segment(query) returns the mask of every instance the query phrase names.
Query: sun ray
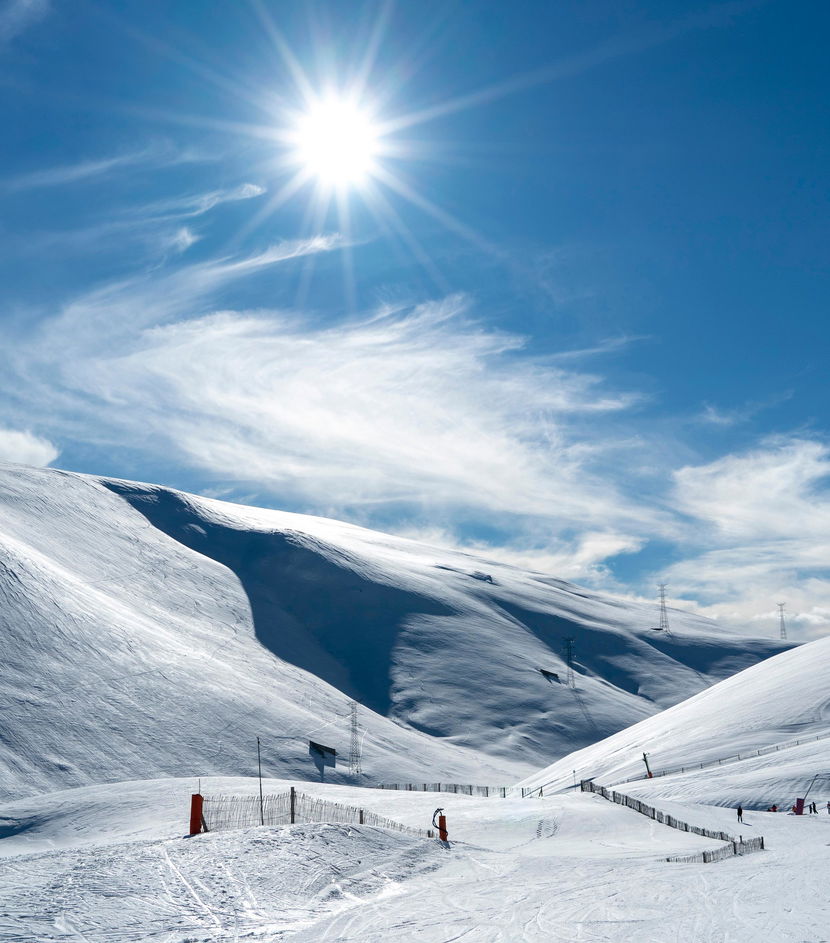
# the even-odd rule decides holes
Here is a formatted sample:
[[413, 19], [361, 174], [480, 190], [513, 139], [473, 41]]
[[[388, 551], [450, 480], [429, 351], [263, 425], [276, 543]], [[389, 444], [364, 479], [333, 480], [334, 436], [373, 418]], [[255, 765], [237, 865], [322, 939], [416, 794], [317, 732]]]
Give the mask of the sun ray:
[[398, 176], [379, 166], [374, 175], [390, 189], [443, 224], [449, 230], [461, 236], [467, 241], [493, 256], [503, 258], [503, 252], [470, 227], [466, 225], [445, 210], [433, 203], [410, 186]]
[[276, 25], [261, 0], [249, 0], [259, 20], [267, 32], [268, 36], [289, 72], [301, 97], [305, 103], [313, 101], [315, 92], [305, 71]]
[[336, 192], [337, 207], [340, 229], [345, 241], [341, 255], [344, 283], [346, 306], [348, 313], [354, 312], [356, 302], [356, 291], [351, 243], [352, 238], [350, 208], [348, 198], [342, 189]]
[[388, 228], [390, 224], [398, 235], [409, 248], [415, 258], [422, 266], [436, 287], [443, 292], [449, 292], [449, 285], [448, 281], [395, 209], [376, 185], [371, 180], [367, 185], [367, 205], [370, 211], [380, 226]]
[[266, 202], [245, 225], [240, 228], [235, 235], [232, 244], [237, 245], [248, 235], [262, 224], [267, 218], [271, 216], [311, 180], [311, 175], [308, 170], [301, 168], [274, 194]]
[[[316, 187], [304, 214], [300, 232], [311, 233], [319, 232], [322, 227], [329, 212], [331, 203], [331, 193], [322, 188]], [[304, 307], [309, 293], [316, 261], [313, 255], [308, 255], [302, 267], [296, 295], [296, 305], [298, 309]]]
[[368, 80], [376, 62], [381, 42], [387, 30], [393, 6], [392, 0], [384, 0], [374, 23], [364, 56], [357, 72], [350, 83], [353, 93], [358, 100], [362, 99], [365, 93]]

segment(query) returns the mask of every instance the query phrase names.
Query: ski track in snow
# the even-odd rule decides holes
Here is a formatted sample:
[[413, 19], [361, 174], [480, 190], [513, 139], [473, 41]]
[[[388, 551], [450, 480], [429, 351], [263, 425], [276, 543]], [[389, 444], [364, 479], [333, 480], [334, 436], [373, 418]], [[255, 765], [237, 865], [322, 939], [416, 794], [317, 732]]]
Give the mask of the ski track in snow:
[[[160, 782], [131, 785], [136, 819], [157, 814], [156, 828], [167, 837], [117, 841], [116, 832], [129, 834], [131, 826], [116, 802], [108, 824], [100, 792], [108, 788], [121, 799], [124, 786], [78, 790], [81, 805], [92, 797], [98, 823], [71, 837], [42, 821], [40, 842], [51, 832], [55, 847], [27, 854], [23, 840], [0, 840], [0, 940], [4, 943], [36, 943], [61, 940], [88, 943], [222, 943], [229, 941], [320, 943], [384, 943], [402, 941], [485, 943], [640, 943], [826, 943], [829, 937], [825, 886], [830, 860], [830, 816], [799, 817], [750, 812], [748, 823], [767, 837], [769, 851], [708, 865], [668, 863], [663, 857], [712, 847], [714, 841], [670, 829], [628, 809], [587, 794], [534, 799], [479, 799], [445, 794], [391, 793], [354, 787], [305, 787], [347, 803], [357, 803], [410, 825], [426, 823], [438, 801], [448, 811], [451, 847], [367, 826], [325, 825], [253, 828], [186, 838], [171, 838], [186, 816], [185, 793], [176, 793], [178, 809], [159, 800], [175, 784]], [[716, 829], [736, 830], [733, 809], [666, 803], [671, 813]], [[237, 787], [257, 788], [251, 781], [238, 781]]]

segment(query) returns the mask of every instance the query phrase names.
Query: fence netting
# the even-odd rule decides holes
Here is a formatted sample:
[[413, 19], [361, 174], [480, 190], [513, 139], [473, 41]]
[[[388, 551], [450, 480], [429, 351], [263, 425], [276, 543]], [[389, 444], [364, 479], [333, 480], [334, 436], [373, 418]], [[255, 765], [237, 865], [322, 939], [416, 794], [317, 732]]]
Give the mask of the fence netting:
[[673, 862], [693, 862], [706, 863], [718, 861], [734, 856], [764, 850], [764, 838], [761, 836], [744, 841], [721, 831], [716, 831], [686, 823], [639, 800], [586, 780], [580, 783], [581, 791], [600, 795], [609, 801], [626, 806], [660, 823], [685, 832], [722, 841], [727, 844], [719, 848], [689, 855], [671, 856], [665, 860]]
[[416, 837], [432, 837], [432, 831], [427, 829], [416, 829], [355, 806], [349, 806], [320, 799], [293, 790], [286, 793], [249, 796], [222, 795], [203, 798], [203, 820], [206, 831], [214, 831], [262, 825], [273, 826], [320, 823], [376, 826]]
[[220, 795], [215, 797], [203, 797], [203, 816], [206, 829], [212, 831], [239, 828], [262, 824], [273, 826], [290, 824], [290, 792], [278, 794], [267, 794], [263, 796], [261, 805], [259, 796]]
[[386, 790], [407, 791], [441, 792], [489, 798], [494, 797], [506, 798], [512, 792], [512, 787], [468, 784], [444, 783], [387, 783], [378, 785], [374, 788]]

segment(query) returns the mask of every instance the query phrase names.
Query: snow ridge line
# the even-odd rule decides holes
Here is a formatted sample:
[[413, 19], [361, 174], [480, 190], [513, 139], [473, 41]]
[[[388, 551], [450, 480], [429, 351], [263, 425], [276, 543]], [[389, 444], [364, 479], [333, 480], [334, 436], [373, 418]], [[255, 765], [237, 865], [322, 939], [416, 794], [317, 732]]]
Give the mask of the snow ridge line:
[[684, 856], [670, 856], [665, 859], [670, 862], [710, 863], [734, 856], [764, 850], [765, 846], [763, 836], [744, 841], [742, 837], [736, 838], [726, 833], [688, 824], [637, 799], [596, 784], [590, 780], [584, 780], [580, 782], [580, 791], [597, 794], [609, 801], [626, 806], [660, 823], [679, 830], [719, 840], [728, 843], [724, 847]]

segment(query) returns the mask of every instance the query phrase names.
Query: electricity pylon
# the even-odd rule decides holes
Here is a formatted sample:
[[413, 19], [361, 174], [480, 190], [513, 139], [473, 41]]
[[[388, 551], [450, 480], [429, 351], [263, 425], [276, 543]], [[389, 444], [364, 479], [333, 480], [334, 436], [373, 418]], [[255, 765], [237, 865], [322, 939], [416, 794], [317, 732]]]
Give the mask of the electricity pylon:
[[667, 584], [659, 584], [660, 600], [660, 618], [659, 631], [665, 632], [668, 636], [672, 634], [670, 629], [666, 601], [666, 588]]
[[787, 636], [784, 612], [785, 605], [786, 604], [782, 602], [777, 604], [779, 610], [780, 622], [780, 638], [786, 640]]
[[350, 775], [357, 776], [362, 773], [361, 766], [361, 760], [360, 743], [357, 712], [357, 701], [352, 701], [350, 705], [350, 727], [351, 733], [350, 740], [349, 771]]
[[566, 679], [565, 683], [567, 687], [575, 688], [575, 678], [573, 668], [574, 642], [574, 638], [564, 638], [564, 649], [566, 665]]

